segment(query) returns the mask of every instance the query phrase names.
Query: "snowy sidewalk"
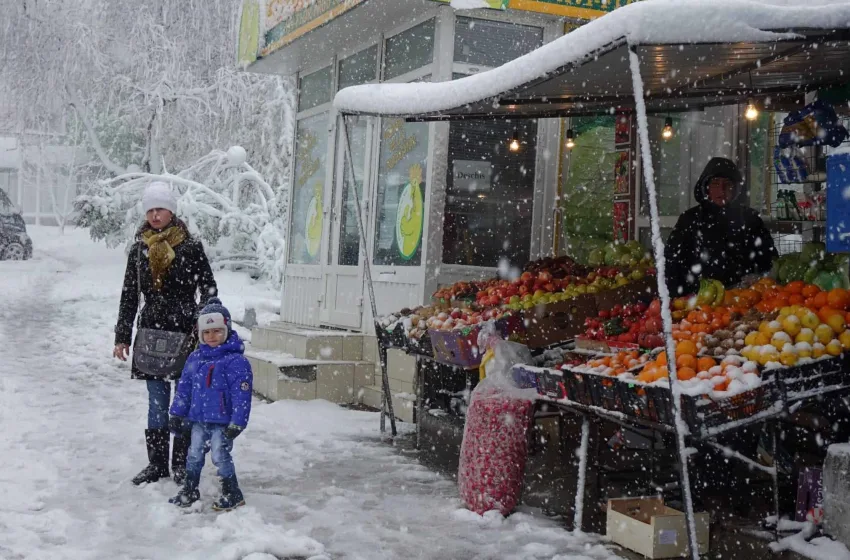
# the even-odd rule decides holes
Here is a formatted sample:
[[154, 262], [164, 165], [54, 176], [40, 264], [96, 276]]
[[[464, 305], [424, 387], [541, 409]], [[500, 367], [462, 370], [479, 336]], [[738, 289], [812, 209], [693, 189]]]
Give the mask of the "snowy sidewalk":
[[[54, 230], [34, 227], [35, 257], [31, 262], [0, 262], [0, 491], [0, 557], [4, 559], [267, 559], [271, 558], [430, 559], [615, 559], [607, 548], [591, 537], [577, 537], [535, 512], [518, 513], [507, 519], [478, 517], [461, 508], [454, 483], [379, 442], [377, 414], [343, 409], [324, 401], [255, 403], [249, 430], [237, 441], [234, 456], [248, 506], [219, 515], [208, 508], [216, 492], [213, 466], [208, 462], [201, 483], [203, 507], [186, 514], [165, 502], [178, 488], [169, 480], [138, 489], [129, 480], [146, 463], [143, 434], [146, 412], [145, 383], [129, 380], [129, 366], [111, 359], [114, 322], [124, 265], [123, 253], [90, 242], [85, 231], [70, 231], [60, 238]], [[230, 276], [222, 275], [222, 300], [242, 289]]]

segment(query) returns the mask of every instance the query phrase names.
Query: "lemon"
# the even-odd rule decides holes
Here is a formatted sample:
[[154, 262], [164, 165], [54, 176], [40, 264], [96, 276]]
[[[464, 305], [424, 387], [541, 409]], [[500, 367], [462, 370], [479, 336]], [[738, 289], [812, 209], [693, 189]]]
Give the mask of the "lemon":
[[792, 339], [790, 335], [785, 332], [780, 332], [774, 333], [771, 339], [770, 344], [774, 346], [777, 350], [782, 351], [785, 345], [791, 343]]
[[826, 324], [821, 324], [816, 327], [814, 333], [816, 338], [820, 343], [825, 344], [829, 343], [833, 339], [834, 335], [832, 328]]
[[793, 309], [789, 306], [785, 306], [787, 307], [782, 307], [779, 312], [779, 316], [780, 318], [784, 318], [793, 314]]
[[843, 348], [839, 340], [833, 339], [826, 346], [826, 351], [829, 355], [834, 356], [839, 356], [843, 352]]
[[812, 344], [815, 339], [815, 334], [813, 330], [809, 328], [802, 328], [800, 332], [796, 335], [795, 340], [796, 343], [805, 343]]
[[799, 342], [794, 346], [798, 358], [812, 358], [812, 347], [810, 343], [804, 342]]
[[783, 319], [782, 324], [783, 331], [793, 338], [799, 334], [802, 328], [801, 321], [797, 316], [793, 315], [789, 315]]
[[802, 327], [810, 329], [814, 329], [820, 324], [820, 320], [818, 316], [814, 313], [810, 311], [805, 311], [800, 318]]
[[793, 352], [788, 352], [784, 351], [780, 354], [779, 359], [780, 363], [786, 366], [793, 366], [797, 364], [798, 360], [798, 356]]
[[816, 359], [821, 357], [826, 354], [826, 349], [824, 345], [818, 342], [812, 346], [812, 357]]
[[846, 330], [839, 336], [838, 339], [844, 349], [850, 349], [850, 331]]
[[757, 345], [757, 344], [756, 340], [759, 333], [754, 331], [747, 334], [745, 338], [745, 344], [748, 346], [753, 346]]

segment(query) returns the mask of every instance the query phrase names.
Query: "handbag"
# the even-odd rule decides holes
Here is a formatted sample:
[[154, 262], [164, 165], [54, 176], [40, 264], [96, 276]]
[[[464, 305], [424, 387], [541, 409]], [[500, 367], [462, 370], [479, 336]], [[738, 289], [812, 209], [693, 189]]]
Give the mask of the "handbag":
[[[138, 328], [133, 347], [133, 364], [140, 373], [153, 378], [175, 378], [179, 376], [189, 355], [195, 346], [194, 337], [187, 333], [146, 328]], [[140, 270], [141, 254], [141, 242], [138, 247], [137, 260], [137, 286], [140, 302], [141, 300], [141, 274]]]

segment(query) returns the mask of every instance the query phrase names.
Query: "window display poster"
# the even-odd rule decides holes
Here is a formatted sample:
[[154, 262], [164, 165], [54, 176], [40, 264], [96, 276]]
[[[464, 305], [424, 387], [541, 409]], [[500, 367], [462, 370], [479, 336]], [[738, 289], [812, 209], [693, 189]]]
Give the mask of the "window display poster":
[[318, 264], [323, 231], [323, 195], [325, 176], [325, 164], [327, 153], [327, 112], [299, 121], [296, 135], [295, 178], [293, 186], [293, 205], [290, 219], [289, 262], [295, 264]]
[[487, 192], [491, 191], [492, 175], [493, 172], [491, 163], [487, 161], [461, 160], [456, 160], [452, 162], [453, 168], [453, 177], [452, 190], [456, 192], [470, 193]]
[[615, 144], [618, 145], [629, 144], [631, 139], [631, 119], [629, 115], [619, 115], [616, 117], [615, 134]]
[[613, 211], [614, 241], [625, 242], [631, 240], [631, 203], [627, 200], [622, 201], [613, 201]]
[[615, 161], [615, 173], [614, 171], [615, 184], [614, 195], [626, 195], [630, 194], [631, 173], [630, 150], [625, 150], [617, 152], [617, 157]]
[[424, 196], [426, 185], [425, 171], [428, 148], [428, 123], [408, 123], [401, 119], [394, 119], [385, 122], [382, 128], [380, 163], [378, 182], [378, 218], [376, 222], [374, 264], [381, 265], [420, 266], [421, 262], [421, 244], [425, 218], [424, 205]]

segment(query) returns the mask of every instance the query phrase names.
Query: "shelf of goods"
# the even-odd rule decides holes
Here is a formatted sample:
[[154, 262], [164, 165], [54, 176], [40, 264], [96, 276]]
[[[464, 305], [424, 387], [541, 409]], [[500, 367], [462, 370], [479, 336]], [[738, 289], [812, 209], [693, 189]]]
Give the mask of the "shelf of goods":
[[655, 269], [646, 255], [638, 259], [636, 253], [616, 254], [625, 264], [627, 256], [631, 265], [587, 267], [566, 256], [529, 262], [515, 280], [494, 279], [471, 282], [460, 282], [437, 291], [429, 305], [404, 310], [379, 319], [378, 339], [384, 347], [401, 348], [409, 353], [428, 357], [442, 363], [464, 367], [474, 367], [480, 364], [482, 355], [478, 350], [478, 335], [485, 324], [492, 323], [501, 338], [522, 343], [535, 350], [572, 339], [586, 329], [588, 319], [597, 316], [599, 310], [607, 310], [633, 302], [650, 302], [656, 295]]
[[[682, 419], [692, 437], [705, 438], [781, 413], [795, 402], [816, 398], [830, 392], [850, 390], [850, 291], [838, 287], [826, 292], [815, 285], [796, 280], [782, 286], [765, 277], [744, 289], [710, 291], [706, 284], [697, 296], [673, 300], [676, 377], [681, 399]], [[539, 367], [515, 365], [514, 378], [527, 386], [535, 386], [542, 398], [565, 405], [589, 409], [616, 421], [633, 422], [671, 432], [676, 427], [667, 353], [660, 348], [651, 351], [614, 339], [599, 330], [598, 321], [592, 321], [586, 337], [578, 338], [575, 347], [595, 353], [588, 359], [588, 355], [573, 355]], [[657, 299], [646, 313], [650, 318], [657, 305]]]

